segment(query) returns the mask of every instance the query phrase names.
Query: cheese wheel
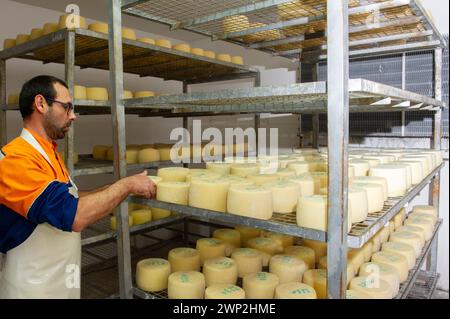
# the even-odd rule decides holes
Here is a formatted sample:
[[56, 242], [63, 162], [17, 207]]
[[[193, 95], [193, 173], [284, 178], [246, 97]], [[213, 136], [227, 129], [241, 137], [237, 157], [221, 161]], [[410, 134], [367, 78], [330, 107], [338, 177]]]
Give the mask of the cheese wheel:
[[107, 23], [100, 22], [97, 22], [89, 24], [88, 29], [92, 31], [101, 33], [108, 34], [109, 32], [109, 27]]
[[126, 90], [124, 90], [123, 93], [123, 99], [129, 99], [133, 98], [133, 94], [132, 91]]
[[190, 172], [191, 171], [187, 168], [177, 167], [169, 167], [165, 168], [158, 169], [157, 176], [162, 177], [164, 182], [184, 182], [186, 181], [186, 177]]
[[122, 38], [132, 40], [137, 40], [136, 33], [133, 29], [124, 27], [122, 27]]
[[406, 225], [404, 226], [412, 226], [421, 228], [424, 232], [425, 240], [426, 241], [430, 240], [433, 236], [434, 228], [432, 221], [429, 220], [424, 218], [416, 217], [409, 217], [409, 218], [405, 220], [404, 224]]
[[155, 221], [171, 216], [171, 211], [169, 210], [162, 209], [154, 207], [151, 208], [152, 212], [152, 220]]
[[412, 169], [411, 165], [401, 162], [393, 162], [389, 164], [389, 165], [401, 167], [406, 169], [406, 175], [407, 189], [410, 189], [413, 184], [412, 183]]
[[[313, 196], [300, 197], [298, 202], [297, 209], [297, 213], [296, 217], [298, 226], [308, 228], [320, 230], [327, 231], [328, 210], [327, 196], [321, 195], [315, 195]], [[351, 205], [349, 201], [348, 217], [347, 226], [347, 230], [350, 231], [352, 226]]]
[[168, 299], [203, 299], [206, 286], [205, 283], [205, 278], [203, 274], [199, 272], [191, 271], [180, 271], [171, 274], [168, 278]]
[[220, 212], [226, 212], [227, 208], [227, 197], [230, 183], [223, 181], [212, 180], [206, 179], [201, 179], [192, 181], [189, 191], [189, 206]]
[[133, 95], [134, 98], [139, 98], [154, 97], [155, 95], [156, 94], [152, 91], [136, 91], [138, 92], [134, 92]]
[[362, 250], [364, 256], [364, 260], [365, 262], [369, 262], [371, 259], [372, 254], [373, 250], [373, 243], [370, 241], [363, 245]]
[[426, 176], [426, 172], [424, 172], [423, 164], [419, 161], [418, 161], [411, 159], [399, 159], [398, 163], [400, 163], [408, 165], [411, 167], [411, 171], [412, 175], [411, 176], [412, 181], [411, 179], [413, 185], [419, 184]]
[[273, 299], [276, 287], [279, 285], [279, 281], [278, 277], [274, 274], [269, 273], [265, 272], [250, 273], [243, 277], [243, 288], [245, 291], [247, 299]]
[[400, 283], [400, 276], [398, 270], [394, 267], [390, 265], [378, 263], [370, 262], [371, 263], [366, 263], [362, 265], [360, 269], [359, 276], [373, 278], [377, 279], [378, 278], [387, 282], [391, 286], [392, 290], [393, 298], [399, 293]]
[[87, 99], [90, 100], [104, 101], [108, 101], [109, 99], [108, 91], [106, 88], [96, 87], [87, 87], [86, 90]]
[[253, 228], [251, 228], [243, 226], [235, 226], [235, 228], [240, 234], [241, 242], [241, 246], [245, 247], [249, 239], [260, 237], [261, 233], [261, 230]]
[[315, 291], [312, 287], [302, 283], [296, 282], [291, 282], [287, 283], [280, 283], [280, 285], [276, 287], [275, 292], [275, 299], [317, 299], [317, 295]]
[[168, 257], [171, 267], [172, 272], [185, 271], [200, 271], [200, 256], [199, 252], [195, 249], [187, 247], [178, 247], [180, 248], [175, 248], [169, 251]]
[[235, 164], [231, 165], [230, 171], [231, 175], [234, 175], [242, 177], [247, 177], [251, 175], [259, 174], [259, 168], [257, 165], [253, 164], [248, 164], [243, 163], [239, 164]]
[[101, 160], [105, 160], [108, 158], [106, 157], [108, 152], [109, 146], [103, 145], [94, 145], [94, 149], [92, 151], [92, 157], [95, 159]]
[[275, 255], [270, 258], [269, 265], [269, 272], [277, 275], [279, 279], [281, 284], [292, 282], [301, 282], [303, 277], [304, 272], [307, 270], [307, 266], [305, 262], [301, 259], [294, 256], [288, 255]]
[[380, 236], [381, 244], [382, 244], [388, 241], [391, 233], [390, 228], [385, 226], [380, 231]]
[[313, 171], [313, 164], [309, 162], [303, 161], [295, 161], [297, 162], [292, 162], [287, 164], [287, 168], [291, 170], [295, 171], [296, 175], [299, 176], [306, 173]]
[[372, 258], [372, 262], [383, 264], [391, 265], [393, 267], [397, 270], [399, 275], [400, 283], [406, 282], [408, 275], [408, 262], [406, 258], [402, 255], [395, 253], [382, 251], [377, 253], [373, 254]]
[[81, 28], [86, 29], [87, 27], [86, 19], [85, 18], [78, 15], [72, 14], [65, 14], [60, 16], [58, 26], [59, 24], [59, 29], [63, 29], [68, 28], [66, 29], [72, 30], [76, 28]]
[[241, 288], [235, 285], [225, 284], [216, 284], [218, 285], [209, 286], [205, 291], [205, 299], [244, 299], [246, 298], [245, 293], [245, 291]]
[[190, 45], [185, 43], [181, 43], [181, 44], [174, 45], [173, 48], [173, 49], [184, 52], [189, 53], [190, 53], [191, 49]]
[[230, 256], [234, 250], [241, 247], [241, 243], [240, 234], [237, 230], [231, 229], [216, 229], [213, 234], [213, 238], [216, 238], [222, 240], [225, 244], [226, 248], [225, 250], [225, 254], [226, 256]]
[[283, 249], [282, 245], [277, 241], [272, 238], [266, 238], [261, 237], [257, 238], [253, 238], [248, 240], [246, 244], [248, 248], [252, 248], [257, 250], [261, 252], [263, 257], [263, 267], [265, 267], [269, 265], [270, 258], [274, 255], [281, 253]]
[[[352, 264], [351, 263], [347, 265], [347, 271], [346, 275], [347, 279], [347, 284], [349, 284], [351, 280], [355, 277], [355, 270]], [[325, 256], [321, 258], [319, 262], [319, 269], [327, 269], [327, 265], [328, 259], [327, 261], [327, 256]]]
[[147, 205], [137, 204], [139, 203], [128, 202], [128, 211], [130, 215], [131, 213], [131, 212], [139, 210], [146, 210], [150, 209]]
[[420, 255], [423, 247], [421, 239], [419, 236], [413, 233], [408, 232], [404, 231], [398, 231], [392, 234], [391, 235], [389, 241], [392, 242], [396, 242], [403, 243], [411, 245], [414, 249], [416, 254], [417, 259]]
[[16, 44], [16, 39], [6, 39], [4, 40], [3, 49], [7, 49], [15, 46]]
[[380, 165], [387, 164], [395, 160], [395, 157], [389, 155], [377, 154], [376, 155], [364, 156], [363, 159], [375, 159], [380, 161]]
[[132, 212], [131, 215], [133, 219], [133, 225], [139, 225], [148, 223], [152, 221], [152, 214], [151, 210], [147, 209], [148, 210], [137, 210]]
[[30, 37], [28, 34], [18, 34], [16, 38], [16, 45], [19, 45], [25, 43], [29, 41]]
[[270, 238], [271, 238], [278, 242], [278, 244], [282, 246], [284, 250], [284, 248], [289, 247], [294, 245], [294, 237], [290, 235], [283, 234], [271, 232], [263, 232], [263, 237]]
[[[317, 265], [322, 257], [327, 255], [327, 244], [323, 242], [305, 239], [302, 240], [304, 246], [310, 248], [314, 250], [315, 256], [315, 262]], [[311, 267], [314, 268], [316, 267]]]
[[353, 300], [353, 299], [356, 300], [360, 299], [364, 300], [373, 299], [372, 296], [365, 292], [361, 291], [353, 290], [354, 289], [350, 289], [346, 291], [346, 299]]
[[304, 246], [289, 246], [284, 249], [284, 254], [290, 255], [294, 256], [303, 260], [309, 269], [314, 269], [315, 267], [316, 260], [315, 259], [315, 254], [314, 250], [308, 247]]
[[386, 178], [388, 185], [388, 197], [397, 197], [406, 195], [407, 185], [407, 171], [406, 167], [395, 165], [386, 164], [384, 165], [380, 165], [376, 167], [370, 169], [369, 175], [371, 176], [382, 177]]
[[136, 283], [139, 288], [145, 291], [152, 292], [161, 291], [168, 288], [168, 278], [171, 272], [170, 264], [167, 260], [159, 258], [151, 258], [142, 260], [137, 263], [136, 278]]
[[382, 177], [367, 176], [364, 176], [360, 177], [354, 177], [351, 181], [351, 183], [359, 183], [372, 184], [376, 184], [382, 186], [383, 190], [383, 197], [385, 202], [388, 198], [388, 184], [386, 178]]
[[368, 204], [369, 200], [365, 188], [349, 187], [348, 190], [349, 212], [349, 216], [351, 216], [351, 223], [359, 223], [365, 221], [367, 217], [369, 212], [368, 208]]
[[158, 185], [157, 200], [170, 203], [182, 205], [188, 205], [189, 187], [189, 183], [179, 182], [160, 182]]
[[216, 53], [213, 51], [204, 51], [204, 56], [209, 58], [214, 59], [216, 58]]
[[351, 282], [349, 288], [353, 290], [360, 291], [370, 295], [374, 299], [392, 299], [394, 295], [392, 287], [385, 281], [381, 279], [376, 279], [369, 277], [355, 277]]
[[412, 161], [417, 161], [421, 162], [423, 174], [424, 174], [424, 177], [431, 173], [432, 169], [429, 164], [429, 160], [426, 156], [412, 155], [408, 155], [403, 158], [402, 159], [401, 161], [407, 160], [409, 161], [414, 160]]
[[416, 263], [416, 253], [414, 247], [408, 244], [400, 242], [387, 242], [389, 243], [384, 243], [382, 246], [382, 251], [391, 252], [397, 253], [404, 256], [407, 259], [408, 263], [408, 268], [409, 270], [413, 269]]
[[20, 98], [19, 94], [10, 94], [9, 93], [8, 98], [7, 104], [10, 105], [17, 105], [19, 104], [19, 100]]
[[244, 65], [244, 60], [242, 56], [232, 56], [231, 58], [231, 62], [235, 64], [242, 65]]
[[281, 179], [279, 180], [283, 180], [290, 177], [295, 177], [296, 175], [295, 171], [291, 170], [287, 168], [280, 168], [275, 174]]
[[329, 187], [328, 186], [328, 174], [324, 172], [312, 172], [308, 173], [305, 173], [298, 176], [305, 177], [312, 177], [314, 181], [314, 192], [316, 195], [320, 193], [321, 188]]
[[145, 163], [158, 162], [160, 159], [160, 155], [158, 150], [153, 148], [146, 148], [139, 150], [138, 157], [138, 163]]
[[354, 176], [367, 176], [370, 168], [369, 162], [364, 160], [359, 160], [351, 159], [353, 160], [349, 160], [349, 166], [354, 168]]
[[225, 251], [226, 247], [224, 242], [222, 240], [214, 238], [202, 238], [196, 241], [196, 248], [200, 255], [200, 261], [202, 266], [206, 260], [212, 259], [220, 257], [225, 257]]
[[171, 41], [164, 39], [158, 39], [155, 41], [155, 45], [167, 48], [172, 48], [172, 44]]
[[265, 220], [269, 220], [272, 216], [273, 211], [272, 192], [269, 188], [254, 186], [238, 186], [234, 185], [229, 188], [227, 203], [227, 210], [230, 214]]
[[[361, 183], [355, 182], [357, 183], [351, 183], [350, 186], [352, 188], [363, 189], [367, 194], [367, 208], [369, 214], [379, 212], [383, 210], [384, 204], [384, 198], [383, 187], [379, 184]], [[354, 205], [351, 206], [354, 207]]]
[[48, 34], [53, 33], [59, 30], [59, 24], [57, 23], [45, 23], [43, 27], [43, 35], [47, 35]]
[[163, 179], [161, 177], [155, 176], [147, 176], [149, 179], [150, 180], [156, 185], [160, 183], [161, 182], [163, 182]]
[[138, 38], [137, 40], [140, 42], [148, 44], [155, 45], [155, 40], [151, 38]]
[[222, 175], [229, 175], [231, 171], [231, 164], [227, 163], [206, 163], [206, 169], [212, 172]]
[[81, 100], [87, 100], [87, 88], [83, 86], [75, 85], [74, 88], [74, 99]]
[[418, 213], [432, 216], [437, 220], [438, 216], [439, 217], [437, 208], [433, 206], [423, 205], [417, 205], [413, 207], [412, 213]]
[[202, 56], [204, 55], [204, 50], [201, 48], [191, 48], [190, 51], [191, 54]]
[[372, 244], [372, 253], [373, 253], [377, 252], [381, 250], [381, 238], [379, 232], [372, 237], [370, 241]]
[[352, 265], [354, 269], [354, 273], [356, 274], [358, 273], [361, 266], [365, 261], [365, 257], [363, 249], [349, 249], [347, 255], [348, 263]]
[[423, 153], [416, 153], [415, 156], [419, 156], [424, 157], [427, 159], [428, 168], [430, 173], [436, 167], [435, 163], [434, 158], [431, 154]]
[[[116, 230], [117, 226], [117, 220], [115, 216], [112, 216], [110, 219], [110, 226], [112, 230]], [[132, 216], [128, 216], [128, 225], [131, 226], [133, 225], [133, 218]]]
[[268, 183], [263, 186], [270, 188], [272, 192], [273, 212], [283, 214], [295, 213], [297, 209], [298, 199], [300, 196], [300, 185], [289, 181], [277, 181], [279, 182]]
[[326, 299], [327, 297], [327, 271], [323, 269], [310, 269], [305, 272], [303, 278], [303, 283], [304, 283], [312, 287], [313, 287], [316, 292], [318, 300], [319, 299]]
[[30, 36], [30, 40], [33, 40], [38, 38], [42, 36], [43, 34], [43, 29], [35, 28], [34, 27], [31, 31]]
[[231, 257], [236, 263], [238, 270], [238, 277], [241, 278], [245, 277], [246, 275], [262, 271], [263, 257], [261, 252], [255, 249], [249, 248], [238, 248], [233, 251]]
[[413, 233], [419, 236], [421, 240], [421, 244], [424, 246], [426, 241], [425, 238], [425, 233], [424, 229], [416, 226], [401, 226], [401, 227], [396, 230], [396, 231], [400, 232], [404, 231], [408, 232]]
[[233, 284], [233, 285], [237, 283], [238, 273], [237, 266], [234, 260], [230, 258], [224, 257], [219, 257], [206, 260], [203, 265], [203, 274], [205, 275], [206, 287], [221, 284]]
[[251, 180], [256, 186], [260, 186], [269, 183], [279, 181], [279, 177], [275, 174], [254, 174], [247, 176], [247, 179]]
[[231, 63], [231, 55], [229, 54], [217, 54], [216, 57], [216, 59], [220, 61], [227, 62]]
[[314, 194], [315, 188], [315, 184], [314, 180], [311, 176], [307, 176], [303, 175], [301, 176], [289, 177], [285, 180], [300, 185], [300, 196], [302, 197], [313, 196]]
[[[191, 169], [189, 173], [186, 177], [186, 182], [190, 182], [202, 180], [204, 181], [208, 180], [209, 181], [216, 181], [221, 177], [219, 174], [210, 172], [206, 170], [196, 171], [195, 171]], [[221, 180], [220, 183], [226, 183], [229, 185], [228, 181]]]

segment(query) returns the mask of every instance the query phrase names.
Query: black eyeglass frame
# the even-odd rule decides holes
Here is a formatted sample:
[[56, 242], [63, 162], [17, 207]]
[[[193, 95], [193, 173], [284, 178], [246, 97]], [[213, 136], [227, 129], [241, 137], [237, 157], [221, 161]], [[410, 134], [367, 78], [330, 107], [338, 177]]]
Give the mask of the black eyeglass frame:
[[60, 104], [66, 110], [67, 114], [74, 110], [74, 106], [73, 103], [69, 102], [67, 103], [57, 100], [49, 98], [46, 98], [47, 103], [48, 102], [51, 102], [51, 104], [56, 103]]

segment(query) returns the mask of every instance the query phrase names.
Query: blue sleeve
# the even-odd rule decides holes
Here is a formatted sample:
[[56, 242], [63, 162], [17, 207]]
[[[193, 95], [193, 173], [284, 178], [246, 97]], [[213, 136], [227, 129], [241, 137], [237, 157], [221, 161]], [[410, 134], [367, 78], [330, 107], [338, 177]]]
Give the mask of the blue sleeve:
[[32, 205], [26, 218], [36, 224], [40, 224], [47, 223], [58, 229], [64, 231], [71, 232], [77, 209], [78, 203], [78, 199], [68, 192], [71, 184], [62, 183], [55, 180], [54, 182], [50, 183], [44, 191], [35, 201]]

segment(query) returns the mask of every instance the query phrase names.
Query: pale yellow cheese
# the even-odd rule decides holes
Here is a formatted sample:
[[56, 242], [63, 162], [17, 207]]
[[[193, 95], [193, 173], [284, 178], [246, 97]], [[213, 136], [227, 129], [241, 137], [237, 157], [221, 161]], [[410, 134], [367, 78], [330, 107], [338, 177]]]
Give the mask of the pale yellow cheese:
[[428, 219], [417, 217], [409, 217], [409, 218], [405, 220], [404, 225], [407, 226], [412, 226], [421, 228], [424, 232], [425, 240], [426, 241], [430, 240], [432, 238], [434, 229], [433, 222]]
[[200, 255], [200, 261], [202, 266], [206, 260], [212, 259], [220, 257], [225, 257], [225, 251], [226, 247], [224, 242], [222, 240], [214, 238], [202, 238], [196, 241], [196, 248]]
[[200, 256], [199, 252], [195, 249], [187, 247], [178, 247], [180, 248], [175, 248], [169, 251], [168, 257], [171, 267], [172, 272], [185, 271], [200, 271], [200, 267], [201, 265], [200, 260]]
[[391, 235], [389, 241], [392, 242], [397, 242], [406, 244], [410, 245], [414, 248], [417, 259], [419, 257], [423, 247], [421, 239], [419, 236], [413, 233], [408, 232], [404, 231], [397, 231], [392, 234]]
[[296, 212], [297, 208], [298, 200], [300, 196], [300, 186], [299, 184], [284, 180], [272, 183], [268, 183], [263, 185], [271, 189], [272, 193], [273, 210], [275, 213], [286, 214], [292, 213]]
[[241, 247], [241, 240], [239, 231], [232, 229], [216, 229], [213, 233], [213, 238], [216, 238], [222, 240], [225, 244], [226, 248], [225, 250], [225, 254], [226, 256], [230, 256], [234, 250]]
[[389, 243], [384, 243], [382, 246], [382, 251], [392, 252], [397, 253], [404, 256], [407, 259], [408, 263], [408, 268], [409, 270], [413, 269], [416, 263], [416, 253], [414, 247], [408, 244], [400, 242], [387, 242]]
[[203, 299], [206, 286], [205, 283], [205, 278], [203, 274], [199, 272], [191, 271], [179, 271], [171, 274], [168, 279], [168, 299]]
[[225, 284], [219, 284], [211, 286], [210, 286], [206, 288], [205, 293], [205, 299], [244, 299], [246, 298], [245, 293], [245, 291], [241, 288], [235, 285]]
[[[313, 249], [315, 254], [315, 262], [317, 265], [322, 257], [327, 255], [327, 244], [323, 242], [305, 239], [302, 240], [304, 246]], [[314, 268], [316, 267], [311, 267]]]
[[259, 168], [256, 164], [252, 164], [238, 163], [240, 164], [235, 164], [231, 165], [230, 171], [231, 175], [234, 175], [242, 177], [247, 177], [251, 175], [259, 174]]
[[191, 48], [190, 51], [191, 54], [202, 56], [204, 55], [204, 50], [201, 48]]
[[272, 191], [268, 188], [255, 186], [238, 186], [234, 185], [229, 188], [227, 203], [227, 212], [231, 214], [248, 217], [265, 220], [269, 220], [272, 216], [273, 212]]
[[290, 177], [294, 177], [296, 176], [295, 171], [292, 170], [287, 168], [279, 168], [275, 174], [282, 180], [283, 180]]
[[351, 183], [357, 183], [374, 184], [381, 185], [383, 189], [383, 195], [384, 201], [388, 200], [388, 184], [386, 178], [382, 177], [367, 176], [363, 176], [361, 177], [354, 177], [351, 181]]
[[255, 249], [249, 248], [238, 248], [233, 251], [231, 257], [236, 263], [238, 270], [238, 277], [241, 278], [245, 277], [246, 275], [262, 271], [263, 257], [261, 252]]
[[365, 260], [364, 250], [362, 248], [360, 249], [348, 249], [347, 257], [348, 261], [348, 265], [349, 264], [353, 265], [355, 275], [356, 274], [357, 274], [362, 264], [364, 264]]
[[313, 196], [314, 194], [315, 188], [315, 184], [314, 179], [310, 176], [303, 175], [301, 176], [295, 176], [286, 178], [286, 181], [294, 183], [300, 185], [300, 196], [302, 197]]
[[217, 54], [216, 56], [217, 60], [225, 62], [230, 62], [231, 64], [231, 55], [229, 54]]
[[155, 45], [155, 40], [151, 38], [138, 38], [137, 40], [140, 42], [149, 44], [154, 45]]
[[412, 212], [415, 213], [421, 213], [430, 215], [435, 217], [438, 218], [438, 212], [437, 208], [433, 206], [423, 205], [416, 205], [415, 207], [414, 205]]
[[231, 171], [231, 164], [227, 163], [222, 163], [213, 162], [209, 163], [206, 163], [206, 169], [212, 172], [222, 175], [229, 175]]
[[155, 96], [155, 93], [152, 91], [137, 91], [133, 93], [133, 97], [136, 98], [142, 98], [151, 97]]
[[210, 210], [221, 212], [226, 212], [227, 208], [227, 204], [228, 190], [230, 186], [229, 182], [223, 181], [204, 179], [197, 179], [192, 181], [190, 186], [189, 193], [189, 206]]
[[167, 48], [172, 48], [172, 44], [171, 41], [164, 39], [159, 39], [155, 40], [155, 45]]
[[8, 97], [7, 104], [10, 105], [18, 105], [19, 103], [20, 95], [18, 94], [9, 94]]
[[372, 258], [372, 262], [391, 265], [398, 271], [400, 282], [401, 283], [405, 282], [408, 276], [408, 262], [406, 258], [402, 255], [395, 253], [383, 251], [373, 254]]
[[314, 171], [313, 163], [312, 163], [305, 161], [295, 161], [297, 162], [292, 162], [287, 164], [287, 168], [292, 170], [295, 171], [296, 175], [299, 176], [303, 174], [308, 173]]
[[424, 213], [415, 212], [411, 212], [408, 216], [408, 218], [415, 219], [423, 219], [429, 221], [433, 228], [436, 225], [437, 221], [437, 220], [436, 216], [430, 214]]
[[357, 300], [360, 299], [364, 300], [373, 299], [372, 296], [367, 293], [362, 291], [358, 291], [351, 289], [350, 289], [346, 291], [346, 299], [352, 300], [353, 299]]
[[377, 279], [370, 277], [355, 277], [351, 282], [349, 288], [353, 290], [360, 291], [370, 295], [374, 299], [392, 299], [394, 295], [393, 289], [387, 282], [382, 279]]
[[362, 265], [359, 272], [359, 276], [373, 278], [377, 279], [378, 278], [387, 282], [391, 286], [392, 290], [393, 297], [399, 293], [400, 283], [400, 276], [398, 270], [394, 267], [390, 265], [381, 263], [369, 262], [371, 263], [366, 263]]
[[384, 204], [384, 198], [383, 187], [379, 184], [362, 183], [354, 182], [350, 184], [350, 188], [364, 189], [367, 194], [367, 208], [369, 214], [379, 212], [383, 210]]
[[412, 161], [410, 160], [422, 162], [421, 163], [422, 167], [422, 170], [424, 177], [431, 173], [432, 169], [433, 168], [430, 167], [429, 160], [426, 156], [412, 155], [408, 155], [403, 158], [402, 159], [401, 161], [405, 160]]
[[189, 183], [179, 182], [159, 182], [158, 187], [156, 199], [159, 201], [182, 205], [188, 205], [189, 187]]
[[[347, 279], [347, 284], [349, 284], [351, 280], [355, 277], [355, 270], [352, 263], [348, 263], [347, 267], [347, 271], [346, 275]], [[328, 266], [328, 263], [327, 256], [325, 256], [321, 258], [319, 262], [319, 269], [328, 269], [327, 264]]]
[[376, 167], [370, 168], [369, 176], [382, 177], [386, 178], [388, 185], [388, 197], [397, 197], [406, 195], [407, 185], [407, 168], [397, 165], [384, 164], [386, 165], [380, 165]]
[[123, 93], [123, 99], [129, 99], [133, 98], [133, 94], [132, 91], [126, 90], [124, 90]]
[[66, 29], [72, 30], [76, 28], [79, 28], [86, 29], [87, 27], [86, 19], [83, 17], [78, 15], [72, 14], [66, 14], [59, 17], [59, 29], [63, 29], [68, 28]]
[[16, 45], [19, 45], [25, 43], [29, 41], [30, 37], [28, 34], [18, 34], [16, 38]]
[[83, 86], [75, 85], [74, 88], [74, 98], [80, 100], [87, 100], [87, 88]]
[[408, 232], [413, 233], [419, 236], [421, 240], [421, 244], [424, 245], [425, 245], [426, 240], [425, 239], [425, 230], [422, 228], [415, 226], [402, 226], [396, 230], [400, 232], [404, 231]]
[[43, 27], [43, 35], [45, 35], [56, 32], [59, 28], [59, 24], [57, 23], [45, 23]]
[[370, 241], [363, 245], [362, 250], [364, 256], [364, 260], [365, 262], [369, 262], [371, 259], [372, 254], [373, 250], [373, 243]]
[[184, 52], [189, 53], [190, 53], [191, 49], [190, 45], [185, 43], [180, 43], [182, 44], [177, 44], [173, 46], [173, 49]]
[[205, 260], [203, 267], [203, 274], [205, 275], [206, 287], [221, 284], [236, 284], [238, 276], [238, 271], [236, 263], [233, 259], [225, 257], [218, 257]]
[[274, 274], [269, 273], [265, 272], [259, 272], [255, 273], [248, 274], [243, 277], [243, 288], [245, 291], [247, 299], [273, 299], [276, 287], [279, 285], [279, 281], [278, 277]]
[[317, 295], [315, 291], [312, 287], [302, 283], [298, 282], [290, 282], [286, 283], [280, 283], [280, 285], [276, 287], [275, 292], [275, 299], [317, 299]]
[[209, 58], [214, 59], [216, 58], [216, 53], [213, 51], [204, 51], [204, 56]]
[[108, 101], [109, 99], [108, 91], [106, 88], [98, 87], [90, 87], [86, 88], [86, 95], [88, 100], [104, 101]]
[[381, 250], [381, 238], [379, 232], [372, 237], [370, 241], [372, 244], [372, 253], [373, 253], [377, 252]]
[[16, 39], [6, 39], [4, 40], [3, 49], [8, 49], [15, 46], [16, 44]]
[[279, 279], [281, 284], [292, 282], [301, 282], [303, 277], [304, 272], [307, 270], [307, 266], [305, 262], [301, 259], [291, 255], [275, 255], [270, 258], [269, 264], [269, 272], [277, 275]]
[[391, 233], [389, 227], [383, 227], [380, 231], [380, 236], [381, 244], [382, 244], [388, 241]]
[[360, 160], [352, 159], [353, 160], [349, 160], [349, 166], [353, 167], [355, 171], [354, 174], [354, 176], [367, 176], [370, 168], [370, 166], [369, 162], [364, 160]]
[[247, 240], [246, 245], [248, 248], [252, 248], [257, 250], [261, 252], [263, 257], [263, 268], [269, 265], [270, 258], [274, 255], [281, 253], [283, 249], [279, 242], [272, 238], [264, 238], [260, 237], [258, 238], [254, 238]]
[[169, 210], [162, 209], [154, 207], [151, 208], [152, 212], [152, 220], [156, 221], [171, 216], [171, 211]]
[[304, 246], [288, 246], [290, 247], [285, 247], [284, 252], [284, 254], [291, 255], [301, 259], [305, 262], [309, 270], [310, 269], [314, 269], [315, 267], [316, 260], [315, 259], [315, 251], [312, 249], [308, 247]]
[[231, 62], [235, 64], [242, 65], [244, 65], [244, 60], [242, 56], [232, 56], [231, 58]]
[[134, 148], [128, 148], [127, 146], [126, 153], [126, 160], [127, 164], [134, 164], [138, 163], [138, 160], [139, 150]]
[[235, 226], [235, 228], [240, 234], [241, 242], [241, 246], [245, 247], [248, 240], [254, 238], [260, 237], [261, 233], [261, 230], [253, 228], [242, 226]]
[[[117, 220], [115, 216], [112, 216], [110, 219], [110, 226], [112, 230], [116, 230], [117, 226]], [[133, 218], [132, 216], [128, 216], [128, 225], [131, 226], [133, 225]]]
[[273, 240], [277, 241], [283, 248], [289, 247], [294, 245], [294, 238], [293, 236], [279, 233], [269, 232], [263, 232], [263, 237], [275, 239]]
[[92, 31], [101, 33], [108, 34], [109, 32], [109, 27], [107, 23], [100, 22], [97, 22], [89, 24], [88, 29]]
[[152, 214], [151, 210], [147, 209], [148, 210], [137, 210], [132, 212], [131, 215], [133, 219], [133, 225], [139, 225], [148, 223], [152, 221]]
[[159, 258], [151, 258], [142, 260], [137, 263], [136, 278], [136, 282], [138, 287], [144, 291], [153, 292], [161, 291], [168, 288], [168, 278], [171, 272], [170, 264], [167, 260]]
[[153, 148], [143, 148], [145, 149], [140, 149], [138, 155], [138, 163], [145, 163], [158, 162], [160, 159], [160, 154], [158, 150]]
[[309, 172], [311, 173], [307, 173], [299, 175], [299, 176], [304, 177], [308, 176], [313, 178], [314, 182], [314, 192], [316, 195], [320, 193], [321, 188], [325, 188], [328, 187], [328, 173], [322, 172]]
[[169, 167], [165, 168], [158, 169], [157, 176], [162, 177], [164, 182], [184, 182], [186, 181], [186, 177], [190, 172], [191, 171], [187, 168], [177, 167]]
[[326, 299], [327, 297], [327, 271], [323, 269], [310, 269], [305, 272], [303, 278], [303, 283], [304, 283], [312, 287], [313, 287], [316, 292], [318, 300], [319, 299]]
[[348, 188], [349, 213], [349, 216], [351, 216], [351, 223], [357, 223], [365, 221], [369, 213], [368, 204], [369, 201], [367, 191], [363, 188], [359, 188], [352, 186]]

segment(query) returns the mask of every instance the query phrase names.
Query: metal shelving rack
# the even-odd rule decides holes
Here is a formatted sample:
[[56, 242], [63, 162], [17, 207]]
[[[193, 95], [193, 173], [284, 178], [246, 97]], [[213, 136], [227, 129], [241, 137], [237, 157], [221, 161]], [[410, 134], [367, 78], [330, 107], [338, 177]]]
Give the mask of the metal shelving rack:
[[[402, 198], [389, 202], [383, 215], [375, 218], [360, 234], [347, 236], [347, 196], [348, 130], [349, 112], [435, 110], [434, 127], [434, 149], [440, 149], [441, 127], [441, 110], [444, 105], [441, 101], [442, 51], [445, 41], [420, 3], [414, 0], [317, 0], [313, 1], [273, 0], [238, 0], [228, 1], [214, 0], [187, 2], [180, 0], [163, 1], [157, 0], [109, 0], [110, 29], [110, 56], [111, 86], [113, 90], [113, 115], [115, 119], [115, 170], [117, 178], [125, 175], [124, 154], [124, 136], [123, 117], [125, 108], [161, 109], [178, 114], [265, 113], [313, 113], [314, 145], [318, 146], [318, 113], [328, 112], [328, 130], [333, 132], [328, 138], [329, 173], [328, 212], [328, 233], [313, 232], [290, 225], [288, 221], [260, 221], [154, 201], [130, 200], [164, 208], [169, 208], [180, 213], [237, 224], [239, 223], [320, 240], [328, 242], [328, 296], [333, 299], [344, 298], [346, 289], [347, 247], [357, 246], [367, 241], [378, 229], [426, 186], [430, 183], [430, 204], [439, 206], [440, 167]], [[286, 87], [278, 87], [247, 89], [130, 100], [120, 99], [123, 89], [123, 68], [121, 32], [122, 12], [168, 25], [173, 29], [182, 29], [209, 36], [214, 40], [223, 40], [249, 48], [300, 61], [301, 65], [315, 67], [322, 58], [328, 61], [328, 82], [303, 83]], [[413, 93], [364, 80], [349, 80], [349, 57], [421, 50], [435, 49], [435, 97], [431, 99]], [[133, 294], [149, 297], [133, 288], [130, 267], [128, 234], [123, 228], [119, 235], [122, 252], [119, 259], [121, 298], [132, 298]], [[429, 243], [421, 261], [428, 255], [427, 265], [430, 273], [435, 274], [437, 262], [437, 239]], [[224, 19], [245, 14], [249, 20], [260, 24], [242, 27], [242, 19], [228, 20], [228, 34], [223, 25]], [[126, 229], [126, 211], [123, 205], [120, 210], [122, 222]], [[415, 281], [417, 271], [409, 282]], [[297, 78], [302, 79], [301, 70]]]

